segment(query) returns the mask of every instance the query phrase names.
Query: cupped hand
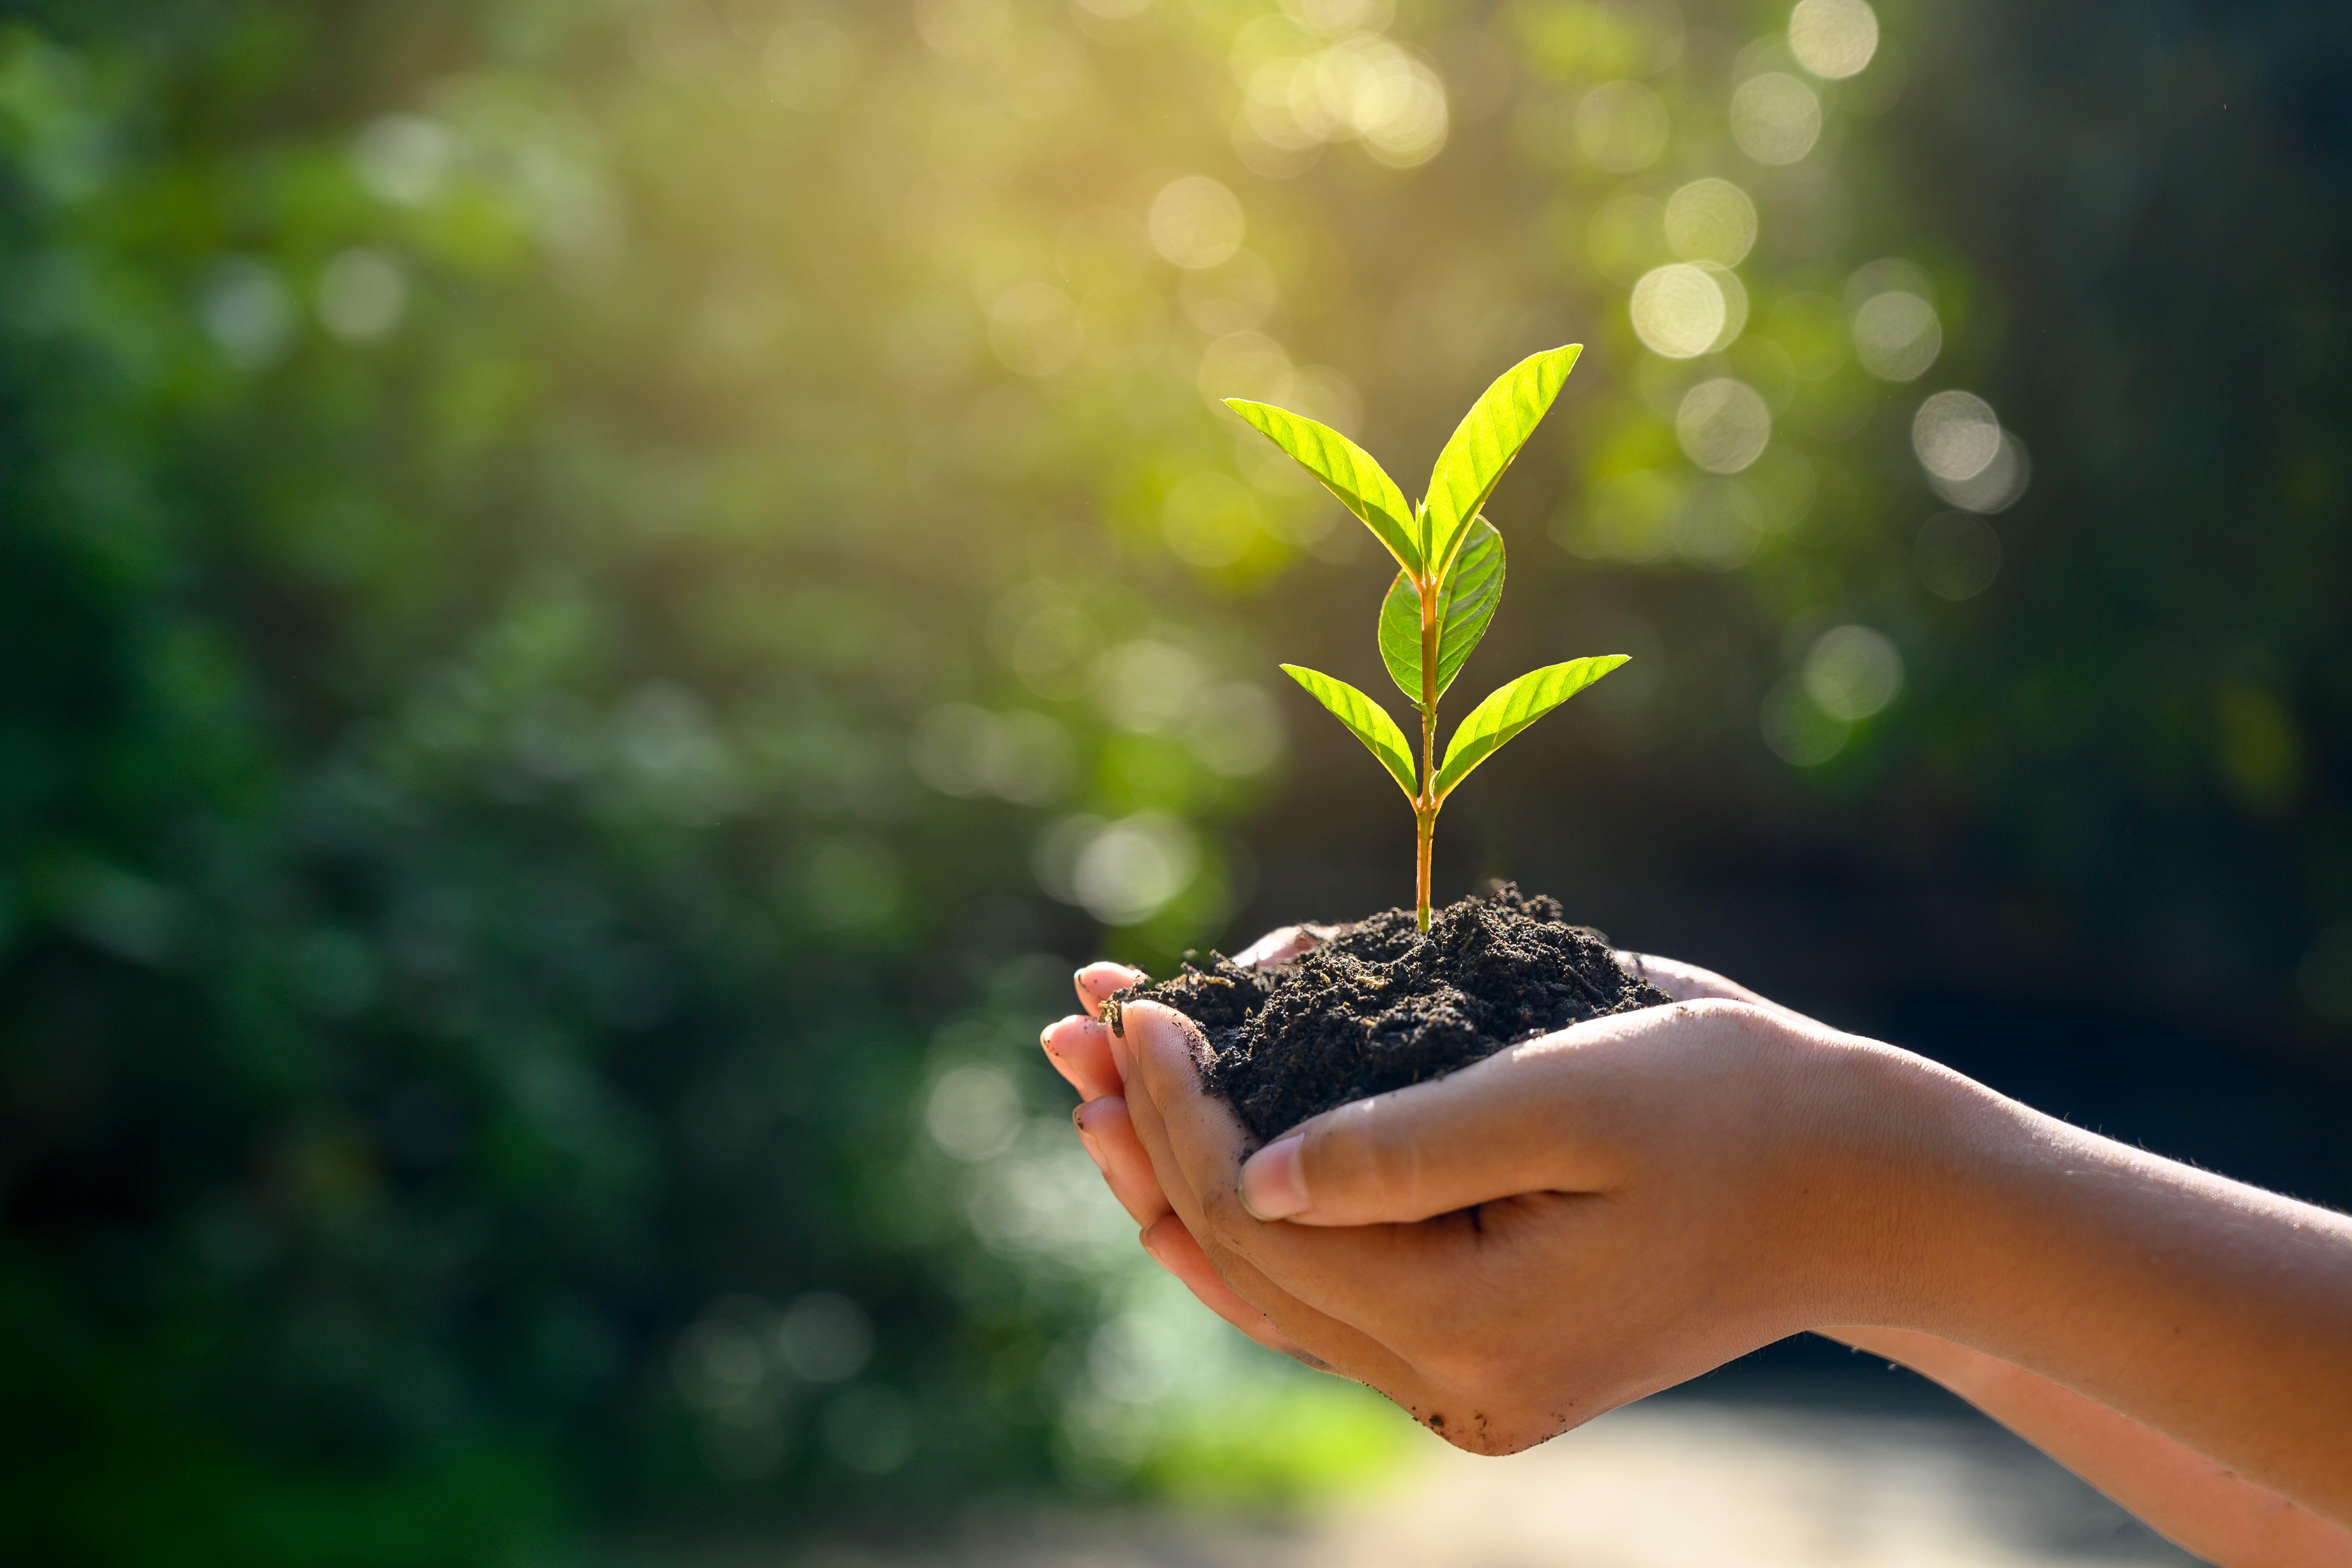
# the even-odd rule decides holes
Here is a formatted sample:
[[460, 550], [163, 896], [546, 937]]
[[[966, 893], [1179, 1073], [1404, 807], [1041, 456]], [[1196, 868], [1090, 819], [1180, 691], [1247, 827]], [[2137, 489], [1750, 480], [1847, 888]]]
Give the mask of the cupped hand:
[[1814, 1323], [1869, 1321], [1886, 1285], [1852, 1264], [1873, 1254], [1849, 1229], [1857, 1215], [1882, 1214], [1901, 1176], [1864, 1088], [1874, 1048], [1747, 1003], [1707, 998], [1595, 1020], [1508, 1050], [1446, 1077], [1318, 1115], [1255, 1155], [1229, 1109], [1200, 1090], [1188, 1019], [1150, 1003], [1125, 1009], [1123, 1062], [1129, 1124], [1173, 1212], [1222, 1283], [1306, 1353], [1384, 1392], [1459, 1447], [1508, 1453]]
[[[1106, 961], [1079, 969], [1073, 979], [1083, 1009], [1045, 1028], [1040, 1040], [1050, 1061], [1083, 1098], [1072, 1114], [1080, 1140], [1116, 1198], [1140, 1228], [1139, 1241], [1153, 1259], [1177, 1277], [1204, 1304], [1255, 1341], [1323, 1370], [1324, 1364], [1281, 1333], [1265, 1314], [1226, 1285], [1173, 1210], [1135, 1130], [1125, 1097], [1125, 1064], [1100, 1014], [1111, 996], [1149, 977], [1141, 971]], [[1295, 925], [1273, 930], [1234, 956], [1236, 963], [1263, 967], [1286, 962], [1329, 934], [1327, 928]]]
[[[1073, 977], [1082, 1012], [1061, 1019], [1043, 1030], [1040, 1042], [1053, 1064], [1082, 1096], [1073, 1119], [1082, 1141], [1117, 1199], [1146, 1231], [1144, 1245], [1153, 1248], [1150, 1228], [1172, 1212], [1127, 1113], [1123, 1068], [1113, 1053], [1111, 1034], [1100, 1016], [1110, 997], [1150, 977], [1139, 970], [1108, 961], [1087, 965]], [[1621, 951], [1620, 964], [1679, 1001], [1709, 998], [1742, 1001], [1779, 1012], [1801, 1024], [1817, 1027], [1721, 976], [1678, 960]], [[1234, 956], [1234, 963], [1267, 967], [1290, 960], [1331, 934], [1328, 926], [1289, 925], [1269, 932]], [[1206, 1266], [1189, 1267], [1199, 1250], [1168, 1236], [1154, 1255], [1191, 1283]]]
[[[1496, 1452], [1521, 1447], [1800, 1328], [1853, 1315], [1851, 1303], [1824, 1290], [1808, 1228], [1835, 1206], [1805, 1201], [1801, 1116], [1785, 1105], [1843, 1039], [1702, 969], [1629, 954], [1627, 966], [1694, 1005], [1618, 1016], [1521, 1046], [1448, 1078], [1327, 1113], [1259, 1153], [1238, 1179], [1248, 1142], [1228, 1110], [1199, 1091], [1186, 1019], [1149, 1003], [1129, 1008], [1124, 1040], [1092, 1017], [1066, 1019], [1046, 1032], [1047, 1050], [1088, 1101], [1076, 1113], [1082, 1137], [1156, 1258], [1251, 1337], [1378, 1385], [1457, 1444]], [[1090, 1015], [1136, 972], [1097, 965], [1077, 977]], [[1298, 933], [1278, 933], [1252, 955], [1296, 951]]]

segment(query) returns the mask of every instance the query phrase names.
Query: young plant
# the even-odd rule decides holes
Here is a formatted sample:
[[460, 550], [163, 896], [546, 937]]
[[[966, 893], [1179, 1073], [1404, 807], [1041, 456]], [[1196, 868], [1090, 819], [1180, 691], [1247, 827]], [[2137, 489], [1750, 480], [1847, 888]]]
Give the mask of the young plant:
[[1281, 665], [1367, 747], [1405, 792], [1416, 818], [1416, 904], [1419, 929], [1430, 928], [1432, 847], [1436, 819], [1445, 798], [1486, 758], [1568, 698], [1627, 661], [1625, 654], [1580, 658], [1526, 674], [1492, 693], [1455, 728], [1441, 764], [1435, 756], [1436, 705], [1494, 618], [1505, 580], [1505, 552], [1501, 537], [1480, 513], [1501, 476], [1542, 419], [1581, 350], [1571, 345], [1528, 357], [1494, 382], [1460, 423], [1436, 461], [1424, 499], [1412, 506], [1375, 460], [1339, 432], [1283, 409], [1238, 398], [1226, 404], [1301, 464], [1379, 538], [1401, 568], [1381, 605], [1378, 626], [1379, 651], [1394, 682], [1421, 712], [1422, 739], [1418, 768], [1409, 741], [1388, 713], [1360, 690], [1328, 675], [1293, 664]]

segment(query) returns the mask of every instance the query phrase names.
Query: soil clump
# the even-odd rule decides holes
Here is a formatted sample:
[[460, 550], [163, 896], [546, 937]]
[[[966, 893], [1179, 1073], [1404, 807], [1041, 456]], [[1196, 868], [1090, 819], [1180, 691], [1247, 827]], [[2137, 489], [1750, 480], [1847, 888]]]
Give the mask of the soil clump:
[[1558, 901], [1506, 884], [1434, 912], [1429, 934], [1418, 932], [1413, 911], [1396, 907], [1342, 928], [1288, 963], [1263, 969], [1243, 967], [1213, 951], [1205, 968], [1189, 953], [1180, 975], [1118, 992], [1105, 1013], [1115, 1029], [1124, 1003], [1157, 1001], [1193, 1019], [1207, 1041], [1198, 1059], [1204, 1086], [1232, 1105], [1253, 1137], [1266, 1142], [1310, 1116], [1349, 1102], [1443, 1076], [1521, 1041], [1592, 1019], [1667, 1003], [1669, 996], [1621, 967], [1601, 934], [1566, 922]]

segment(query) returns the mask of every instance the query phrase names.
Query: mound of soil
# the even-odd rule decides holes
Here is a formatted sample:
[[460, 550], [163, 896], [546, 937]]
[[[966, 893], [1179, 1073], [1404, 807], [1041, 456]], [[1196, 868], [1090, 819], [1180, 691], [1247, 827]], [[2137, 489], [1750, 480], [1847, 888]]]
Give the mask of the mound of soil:
[[1200, 1065], [1205, 1086], [1231, 1104], [1254, 1137], [1265, 1142], [1314, 1114], [1357, 1099], [1442, 1076], [1514, 1044], [1587, 1019], [1666, 1003], [1669, 996], [1619, 967], [1608, 940], [1593, 930], [1567, 924], [1558, 901], [1506, 885], [1437, 911], [1424, 937], [1411, 909], [1391, 909], [1346, 927], [1285, 966], [1246, 969], [1213, 952], [1204, 968], [1190, 954], [1179, 976], [1121, 991], [1106, 1011], [1116, 1029], [1118, 1008], [1134, 999], [1158, 1001], [1194, 1019], [1207, 1040]]

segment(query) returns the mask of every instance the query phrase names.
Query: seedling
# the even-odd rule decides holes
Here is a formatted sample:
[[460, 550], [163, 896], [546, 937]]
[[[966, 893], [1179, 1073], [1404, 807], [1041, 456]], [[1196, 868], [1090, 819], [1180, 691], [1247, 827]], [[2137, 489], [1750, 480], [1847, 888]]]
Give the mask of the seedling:
[[1432, 848], [1436, 820], [1445, 798], [1486, 758], [1565, 700], [1627, 661], [1625, 654], [1584, 657], [1528, 673], [1493, 692], [1456, 727], [1441, 764], [1435, 757], [1436, 705], [1482, 637], [1498, 605], [1505, 577], [1504, 542], [1480, 509], [1550, 405], [1581, 350], [1573, 344], [1527, 358], [1494, 382], [1460, 423], [1436, 460], [1423, 500], [1412, 506], [1377, 462], [1347, 437], [1311, 419], [1264, 403], [1228, 398], [1227, 405], [1304, 466], [1370, 529], [1401, 567], [1380, 609], [1377, 641], [1387, 671], [1421, 714], [1422, 741], [1418, 769], [1408, 738], [1384, 709], [1349, 684], [1296, 664], [1280, 665], [1369, 748], [1407, 795], [1416, 821], [1416, 906], [1419, 929], [1430, 928]]

